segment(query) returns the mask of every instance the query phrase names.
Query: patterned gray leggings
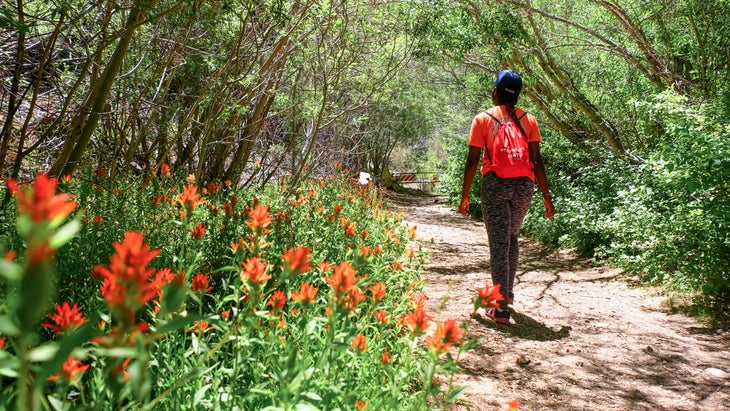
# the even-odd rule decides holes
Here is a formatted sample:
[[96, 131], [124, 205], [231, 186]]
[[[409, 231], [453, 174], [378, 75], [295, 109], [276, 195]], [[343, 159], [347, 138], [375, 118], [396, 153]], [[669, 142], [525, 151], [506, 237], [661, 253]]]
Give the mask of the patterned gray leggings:
[[513, 286], [517, 267], [519, 252], [518, 240], [520, 228], [531, 203], [534, 187], [533, 181], [526, 177], [504, 179], [497, 177], [494, 173], [490, 172], [483, 176], [481, 191], [481, 208], [487, 231], [490, 252], [491, 272], [493, 285], [499, 284], [504, 299], [501, 303], [501, 308], [507, 308], [508, 298], [513, 297]]

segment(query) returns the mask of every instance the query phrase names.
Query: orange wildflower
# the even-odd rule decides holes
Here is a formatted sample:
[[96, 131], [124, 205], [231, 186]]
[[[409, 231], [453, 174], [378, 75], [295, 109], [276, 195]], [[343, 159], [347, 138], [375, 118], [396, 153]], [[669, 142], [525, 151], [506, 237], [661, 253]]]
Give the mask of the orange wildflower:
[[355, 228], [356, 228], [356, 224], [342, 217], [339, 221], [343, 226], [345, 230], [345, 235], [348, 236], [352, 237], [356, 235]]
[[488, 283], [484, 287], [478, 289], [478, 296], [475, 302], [475, 309], [482, 307], [488, 307], [497, 308], [501, 305], [499, 303], [504, 300], [501, 293], [500, 288], [500, 284], [497, 284], [491, 288]]
[[310, 284], [305, 282], [301, 282], [300, 290], [293, 292], [291, 296], [292, 300], [306, 304], [311, 304], [315, 299], [317, 293], [319, 289], [310, 285]]
[[273, 218], [269, 212], [269, 208], [261, 204], [257, 204], [256, 206], [248, 211], [249, 219], [245, 224], [253, 231], [259, 234], [265, 234], [269, 232], [268, 226], [270, 225], [273, 220]]
[[206, 321], [199, 321], [197, 320], [193, 322], [193, 328], [187, 330], [188, 333], [198, 332], [197, 333], [201, 334], [205, 333], [208, 329], [212, 329], [215, 327], [211, 325]]
[[266, 283], [271, 277], [266, 272], [266, 264], [260, 260], [257, 256], [251, 258], [247, 261], [243, 263], [244, 270], [240, 273], [242, 281], [248, 281], [253, 284], [258, 285], [262, 285]]
[[426, 343], [435, 354], [440, 354], [447, 351], [451, 344], [460, 342], [463, 336], [464, 332], [457, 324], [455, 319], [448, 319], [442, 323], [437, 323], [437, 328], [433, 335], [432, 335], [426, 339]]
[[63, 364], [62, 369], [60, 370], [54, 375], [48, 378], [49, 381], [56, 381], [62, 378], [72, 383], [78, 380], [81, 374], [88, 369], [91, 365], [83, 365], [82, 361], [76, 360], [73, 356], [69, 356], [67, 360]]
[[52, 222], [52, 224], [60, 222], [73, 212], [78, 206], [77, 202], [72, 201], [72, 197], [66, 193], [56, 194], [56, 190], [58, 182], [56, 178], [51, 178], [44, 174], [39, 174], [36, 178], [29, 190], [21, 187], [15, 179], [7, 179], [7, 186], [18, 202], [17, 208], [19, 213], [29, 215], [34, 223], [40, 223], [46, 221]]
[[335, 267], [336, 266], [326, 261], [322, 261], [317, 265], [320, 270], [324, 272], [328, 271]]
[[102, 217], [99, 215], [97, 215], [93, 217], [92, 222], [95, 225], [100, 225], [102, 222]]
[[170, 167], [165, 163], [164, 163], [160, 166], [159, 170], [160, 174], [165, 177], [169, 177], [171, 176]]
[[325, 279], [330, 285], [335, 293], [336, 296], [340, 296], [348, 292], [351, 288], [356, 286], [356, 280], [355, 276], [357, 272], [348, 261], [345, 261], [335, 266], [334, 273], [329, 277]]
[[5, 337], [0, 337], [0, 350], [3, 350], [5, 346], [6, 342], [6, 341]]
[[441, 337], [438, 333], [435, 333], [425, 339], [426, 344], [433, 353], [437, 355], [441, 354], [447, 351], [446, 345]]
[[517, 401], [516, 399], [511, 401], [507, 404], [509, 408], [509, 410], [507, 411], [518, 411], [518, 399]]
[[359, 411], [360, 411], [364, 409], [367, 403], [368, 402], [364, 401], [356, 400], [355, 403], [356, 409]]
[[205, 232], [206, 232], [205, 225], [201, 223], [202, 224], [199, 224], [194, 228], [190, 230], [192, 236], [201, 240], [202, 240]]
[[417, 229], [417, 226], [415, 225], [408, 229], [408, 233], [412, 240], [416, 238]]
[[391, 363], [392, 360], [390, 359], [389, 352], [386, 350], [381, 356], [381, 364], [387, 364]]
[[192, 280], [191, 289], [195, 292], [206, 292], [210, 291], [214, 288], [209, 285], [209, 275], [202, 273], [198, 273]]
[[309, 247], [302, 246], [295, 249], [290, 249], [281, 256], [291, 272], [296, 273], [301, 273], [309, 271], [311, 268], [310, 258], [311, 250]]
[[375, 283], [370, 289], [370, 291], [373, 301], [377, 302], [385, 298], [386, 287], [385, 287], [384, 283], [380, 282]]
[[281, 311], [285, 306], [287, 301], [286, 292], [279, 290], [275, 290], [274, 292], [267, 302], [267, 306], [271, 307], [273, 312]]
[[45, 323], [41, 326], [54, 330], [56, 335], [60, 335], [64, 332], [78, 327], [87, 322], [88, 321], [83, 314], [78, 309], [78, 303], [75, 303], [72, 308], [67, 301], [55, 306], [55, 313], [50, 314], [48, 317], [53, 323]]
[[365, 351], [367, 347], [367, 343], [366, 338], [362, 333], [359, 333], [352, 341], [351, 346], [356, 349], [360, 351]]
[[411, 303], [414, 308], [415, 309], [424, 308], [427, 297], [423, 294], [411, 294]]
[[17, 257], [17, 252], [14, 250], [10, 250], [6, 252], [3, 258], [4, 258], [4, 260], [11, 262], [15, 261], [16, 255]]
[[182, 205], [181, 215], [185, 218], [187, 213], [191, 213], [198, 205], [206, 204], [206, 200], [201, 197], [197, 191], [197, 187], [190, 182], [183, 190], [183, 191], [176, 200], [178, 204]]
[[422, 307], [418, 307], [412, 312], [403, 315], [403, 321], [406, 326], [409, 330], [414, 336], [419, 336], [423, 334], [430, 324], [432, 317], [427, 315], [425, 311]]
[[447, 319], [441, 324], [437, 327], [441, 330], [441, 335], [446, 343], [456, 343], [460, 342], [463, 337], [464, 333], [463, 329], [457, 324], [455, 319]]
[[161, 251], [151, 249], [143, 243], [143, 235], [135, 232], [127, 232], [123, 240], [113, 243], [116, 253], [110, 257], [109, 267], [101, 266], [94, 267], [94, 275], [104, 280], [101, 287], [102, 294], [111, 308], [120, 310], [130, 318], [134, 318], [134, 313], [152, 299], [159, 291], [163, 284], [163, 277], [166, 277], [166, 272], [162, 270], [156, 275], [154, 268], [147, 266]]
[[348, 308], [352, 311], [355, 309], [356, 305], [365, 300], [366, 298], [365, 294], [356, 286], [348, 291], [347, 295], [341, 302], [341, 306]]
[[373, 314], [376, 319], [377, 320], [381, 323], [385, 323], [387, 322], [389, 318], [386, 311], [382, 310], [376, 310]]

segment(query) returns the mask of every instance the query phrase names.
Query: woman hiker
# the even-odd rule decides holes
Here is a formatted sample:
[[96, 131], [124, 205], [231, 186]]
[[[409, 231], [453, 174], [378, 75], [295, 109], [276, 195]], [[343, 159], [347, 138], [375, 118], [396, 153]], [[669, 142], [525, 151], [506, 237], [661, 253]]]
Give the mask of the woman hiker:
[[510, 314], [508, 307], [514, 301], [513, 287], [519, 255], [518, 240], [520, 228], [531, 203], [535, 182], [542, 193], [546, 219], [555, 215], [540, 149], [541, 136], [535, 117], [515, 107], [522, 88], [522, 80], [518, 73], [511, 70], [503, 70], [497, 76], [492, 94], [493, 107], [477, 115], [473, 120], [468, 140], [468, 154], [465, 166], [461, 200], [459, 212], [468, 216], [470, 207], [469, 195], [474, 177], [480, 162], [481, 150], [485, 150], [481, 163], [482, 184], [481, 189], [481, 207], [487, 231], [491, 262], [491, 272], [493, 285], [499, 284], [502, 297], [499, 308], [489, 308], [485, 315], [499, 323], [509, 324]]

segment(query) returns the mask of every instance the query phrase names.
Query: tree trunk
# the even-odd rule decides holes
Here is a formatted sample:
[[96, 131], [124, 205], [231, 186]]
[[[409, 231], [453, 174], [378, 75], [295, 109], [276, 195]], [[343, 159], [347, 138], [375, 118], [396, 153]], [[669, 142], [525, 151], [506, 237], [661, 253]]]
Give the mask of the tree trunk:
[[[4, 171], [5, 159], [7, 155], [12, 134], [14, 118], [21, 101], [19, 94], [23, 65], [25, 46], [25, 30], [18, 28], [17, 52], [15, 58], [15, 64], [9, 97], [8, 108], [8, 112], [2, 130], [2, 142], [0, 145], [0, 174]], [[24, 24], [24, 9], [22, 0], [17, 0], [18, 18], [18, 22], [20, 25]]]
[[91, 87], [84, 104], [73, 123], [74, 126], [70, 132], [65, 142], [60, 156], [51, 168], [49, 174], [56, 176], [70, 174], [75, 171], [97, 125], [102, 112], [106, 104], [112, 86], [121, 67], [136, 29], [146, 20], [145, 12], [137, 2], [131, 10], [118, 43], [100, 79]]

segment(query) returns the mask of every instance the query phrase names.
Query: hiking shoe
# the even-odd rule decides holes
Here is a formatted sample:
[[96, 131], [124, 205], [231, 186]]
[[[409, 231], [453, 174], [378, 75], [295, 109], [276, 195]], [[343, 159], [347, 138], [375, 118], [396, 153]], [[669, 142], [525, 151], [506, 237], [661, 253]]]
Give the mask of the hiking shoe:
[[486, 312], [485, 315], [489, 318], [493, 320], [498, 323], [508, 325], [510, 324], [510, 310], [501, 310], [493, 308], [489, 308]]

